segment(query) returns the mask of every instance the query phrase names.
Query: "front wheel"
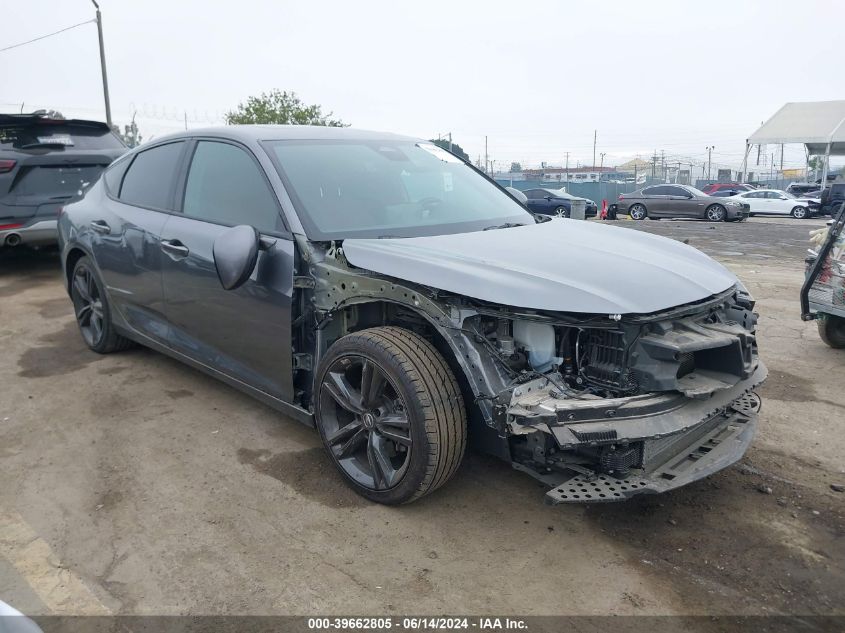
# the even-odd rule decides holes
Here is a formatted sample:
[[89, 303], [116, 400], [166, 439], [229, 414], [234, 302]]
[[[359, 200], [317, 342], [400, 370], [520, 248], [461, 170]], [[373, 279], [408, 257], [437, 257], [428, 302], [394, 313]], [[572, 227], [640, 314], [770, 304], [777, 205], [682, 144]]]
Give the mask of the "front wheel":
[[720, 205], [714, 204], [707, 208], [705, 213], [708, 220], [714, 222], [720, 222], [725, 220], [726, 216], [726, 212], [725, 208]]
[[804, 219], [808, 216], [807, 207], [797, 206], [792, 209], [791, 214], [794, 218], [799, 219]]
[[822, 316], [817, 322], [819, 334], [822, 341], [832, 348], [839, 349], [845, 348], [845, 318], [827, 314]]
[[568, 218], [569, 216], [569, 211], [566, 207], [562, 206], [558, 206], [554, 211], [554, 215], [558, 217], [564, 218]]
[[356, 492], [375, 502], [392, 505], [413, 501], [437, 489], [452, 477], [460, 464], [466, 445], [466, 415], [460, 389], [453, 373], [443, 357], [426, 339], [405, 329], [394, 327], [378, 327], [347, 335], [334, 343], [321, 361], [316, 376], [315, 419], [325, 448], [338, 471]]
[[645, 206], [639, 203], [632, 205], [629, 209], [629, 217], [634, 220], [642, 220], [647, 217], [647, 210]]

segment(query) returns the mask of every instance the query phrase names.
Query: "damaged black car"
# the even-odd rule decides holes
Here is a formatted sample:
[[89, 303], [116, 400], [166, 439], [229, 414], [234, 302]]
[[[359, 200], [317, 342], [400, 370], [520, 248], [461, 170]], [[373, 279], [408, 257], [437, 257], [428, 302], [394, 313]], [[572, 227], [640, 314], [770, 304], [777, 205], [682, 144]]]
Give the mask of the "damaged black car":
[[141, 343], [217, 377], [317, 430], [336, 469], [355, 491], [374, 501], [391, 505], [413, 501], [439, 488], [455, 474], [468, 445], [497, 456], [547, 485], [550, 503], [612, 501], [673, 489], [718, 471], [741, 458], [753, 438], [760, 402], [754, 391], [767, 373], [757, 354], [755, 301], [732, 273], [694, 248], [670, 239], [591, 222], [535, 217], [515, 197], [467, 163], [427, 141], [345, 128], [294, 126], [234, 126], [181, 133], [138, 147], [112, 165], [80, 201], [66, 206], [58, 221], [65, 278], [83, 339], [93, 351], [108, 354]]

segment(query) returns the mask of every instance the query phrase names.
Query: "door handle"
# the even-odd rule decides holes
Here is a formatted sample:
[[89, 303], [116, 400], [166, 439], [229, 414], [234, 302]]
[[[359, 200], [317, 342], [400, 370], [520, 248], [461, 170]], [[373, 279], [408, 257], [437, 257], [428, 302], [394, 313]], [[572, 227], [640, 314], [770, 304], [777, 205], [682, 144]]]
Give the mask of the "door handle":
[[96, 233], [105, 234], [109, 234], [111, 231], [110, 226], [103, 220], [95, 220], [90, 222], [90, 226]]
[[188, 256], [190, 251], [189, 251], [188, 247], [181, 243], [178, 239], [168, 240], [162, 240], [160, 241], [161, 249], [169, 255], [178, 258], [183, 258]]

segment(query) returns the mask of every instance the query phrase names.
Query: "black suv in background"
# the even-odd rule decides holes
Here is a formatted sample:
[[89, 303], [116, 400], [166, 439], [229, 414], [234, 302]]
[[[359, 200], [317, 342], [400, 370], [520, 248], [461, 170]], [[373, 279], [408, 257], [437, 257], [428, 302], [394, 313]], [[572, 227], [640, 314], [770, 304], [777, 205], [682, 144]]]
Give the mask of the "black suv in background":
[[71, 119], [55, 118], [42, 112], [27, 114], [0, 114], [0, 248], [16, 246], [20, 244], [39, 245], [55, 244], [57, 240], [56, 220], [58, 211], [64, 204], [80, 198], [86, 189], [97, 180], [103, 169], [128, 149], [104, 122]]
[[820, 213], [828, 215], [834, 215], [839, 209], [842, 203], [845, 202], [845, 182], [836, 182], [824, 188], [820, 196]]

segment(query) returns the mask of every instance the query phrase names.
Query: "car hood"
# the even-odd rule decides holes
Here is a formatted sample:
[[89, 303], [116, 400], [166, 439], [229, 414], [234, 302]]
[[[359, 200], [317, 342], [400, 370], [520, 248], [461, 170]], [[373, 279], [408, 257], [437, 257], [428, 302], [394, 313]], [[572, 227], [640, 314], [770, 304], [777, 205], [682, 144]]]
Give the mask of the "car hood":
[[725, 268], [696, 249], [677, 241], [635, 230], [615, 227], [578, 220], [556, 219], [547, 222], [505, 229], [426, 237], [381, 239], [348, 239], [343, 242], [343, 252], [351, 265], [385, 275], [490, 302], [531, 309], [572, 312], [616, 314], [649, 313], [700, 300], [728, 289], [737, 283], [737, 278]]

